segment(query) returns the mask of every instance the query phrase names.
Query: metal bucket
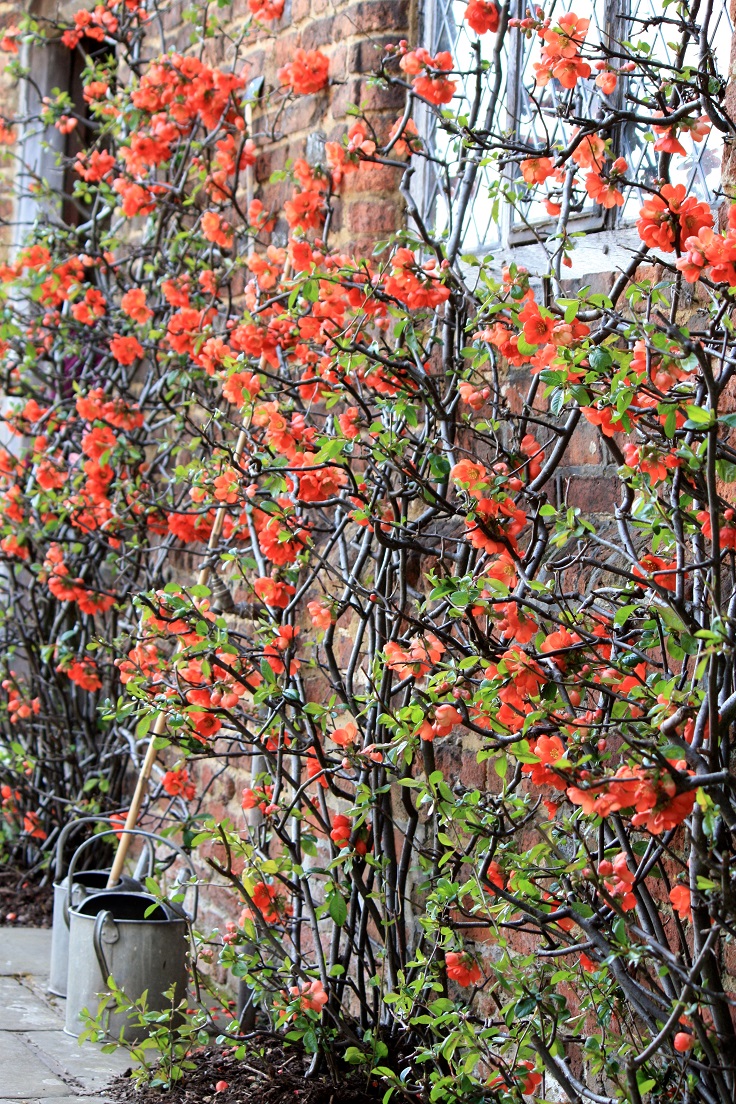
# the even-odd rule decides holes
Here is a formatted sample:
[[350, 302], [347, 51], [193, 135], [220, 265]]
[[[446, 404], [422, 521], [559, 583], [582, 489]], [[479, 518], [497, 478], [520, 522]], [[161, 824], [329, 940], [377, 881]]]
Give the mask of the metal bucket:
[[[69, 941], [69, 922], [67, 912], [67, 895], [71, 905], [75, 906], [92, 893], [106, 893], [109, 870], [80, 871], [74, 874], [70, 894], [68, 894], [68, 877], [64, 876], [64, 852], [69, 836], [81, 826], [93, 823], [110, 823], [109, 818], [101, 817], [85, 817], [71, 822], [62, 830], [57, 844], [55, 870], [50, 971], [48, 991], [58, 996], [66, 997]], [[136, 870], [135, 877], [124, 876], [116, 888], [131, 892], [143, 891], [138, 877], [140, 871]], [[146, 853], [141, 856], [141, 862], [146, 862], [147, 872], [140, 872], [140, 876], [153, 873], [154, 857], [151, 841], [146, 840]], [[99, 837], [92, 837], [93, 842]]]
[[[75, 884], [75, 868], [80, 852], [89, 841], [85, 842], [75, 853], [69, 865], [67, 895], [64, 907], [69, 917], [69, 952], [65, 1032], [75, 1036], [83, 1029], [79, 1017], [84, 1007], [95, 1015], [99, 1001], [98, 995], [107, 991], [107, 979], [111, 976], [132, 1002], [148, 990], [148, 1010], [163, 1011], [171, 1007], [171, 1001], [163, 996], [166, 990], [175, 985], [174, 1004], [185, 996], [191, 920], [196, 918], [198, 897], [196, 881], [192, 885], [194, 895], [191, 919], [178, 904], [160, 901], [150, 894], [125, 892], [118, 887], [102, 893], [89, 896], [73, 907], [69, 908], [69, 886]], [[107, 1030], [118, 1038], [122, 1029], [125, 1042], [135, 1042], [146, 1036], [146, 1029], [131, 1023], [125, 1013], [110, 1013]], [[195, 874], [188, 856], [172, 841], [140, 829], [131, 829], [130, 834], [163, 844], [182, 860], [189, 878], [194, 880]], [[101, 834], [118, 834], [114, 828]]]
[[[162, 1011], [172, 1007], [171, 1000], [163, 995], [171, 986], [175, 985], [174, 1006], [183, 999], [186, 992], [189, 943], [189, 923], [187, 918], [176, 913], [172, 907], [160, 904], [152, 895], [112, 892], [88, 897], [70, 912], [70, 951], [65, 1028], [67, 1034], [77, 1037], [84, 1027], [79, 1018], [83, 1008], [96, 1015], [100, 996], [108, 990], [107, 978], [111, 976], [132, 1002], [138, 1000], [146, 989], [148, 1011]], [[109, 1011], [106, 1027], [110, 1035], [135, 1044], [147, 1035], [146, 1028], [131, 1022], [125, 1012], [117, 1013]]]

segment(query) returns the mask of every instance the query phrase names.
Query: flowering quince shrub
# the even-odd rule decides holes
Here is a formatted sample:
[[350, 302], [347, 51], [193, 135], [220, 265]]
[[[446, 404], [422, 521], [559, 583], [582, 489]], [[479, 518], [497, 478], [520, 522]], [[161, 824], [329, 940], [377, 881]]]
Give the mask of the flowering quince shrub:
[[[65, 131], [82, 122], [87, 139], [66, 168], [79, 223], [63, 231], [39, 221], [3, 276], [2, 358], [9, 443], [0, 455], [4, 581], [11, 596], [4, 677], [3, 814], [27, 846], [40, 845], [63, 811], [53, 806], [54, 764], [64, 762], [64, 795], [81, 807], [68, 775], [94, 747], [96, 769], [119, 770], [163, 714], [166, 771], [149, 796], [196, 808], [198, 759], [240, 780], [230, 816], [189, 821], [184, 838], [210, 876], [232, 887], [232, 917], [221, 932], [203, 935], [201, 955], [245, 982], [251, 1011], [316, 1055], [366, 1067], [390, 1098], [426, 1101], [733, 1101], [734, 1087], [734, 786], [736, 539], [732, 302], [736, 279], [736, 215], [726, 194], [713, 208], [677, 180], [679, 160], [710, 131], [735, 135], [706, 43], [711, 15], [667, 7], [661, 58], [631, 42], [600, 44], [583, 15], [536, 10], [520, 21], [504, 5], [470, 0], [465, 19], [475, 36], [496, 36], [493, 62], [461, 74], [452, 56], [401, 43], [385, 51], [374, 80], [406, 91], [400, 119], [357, 115], [316, 165], [296, 157], [286, 171], [292, 195], [275, 211], [257, 194], [253, 163], [273, 135], [251, 119], [240, 47], [282, 15], [282, 5], [252, 0], [242, 39], [228, 37], [214, 18], [200, 30], [221, 62], [160, 48], [161, 4], [125, 1], [82, 10], [60, 31], [70, 51], [91, 37], [110, 47], [86, 66], [84, 115], [63, 96], [44, 104], [43, 124]], [[493, 187], [499, 205], [547, 200], [544, 271], [461, 256], [481, 162], [502, 168]], [[523, 36], [537, 36], [536, 87], [553, 83], [577, 127], [568, 145], [509, 141], [498, 96], [506, 53]], [[571, 292], [563, 280], [577, 243], [571, 213], [587, 202], [612, 212], [632, 204], [641, 247], [605, 294]], [[366, 163], [391, 169], [407, 201], [408, 228], [364, 257], [334, 241], [331, 212]], [[451, 230], [438, 235], [414, 207], [408, 179], [426, 152], [416, 121], [433, 112], [461, 150], [459, 176], [447, 173]], [[556, 477], [587, 426], [595, 427], [619, 492], [613, 516], [588, 516], [555, 493]], [[323, 96], [333, 78], [327, 53], [297, 49], [265, 96], [268, 119], [292, 96]], [[615, 145], [623, 122], [659, 153], [659, 177], [638, 180]], [[458, 123], [451, 107], [461, 77], [473, 76], [478, 105]], [[584, 82], [601, 89], [599, 115], [577, 115]], [[5, 50], [42, 34], [31, 22], [3, 40]], [[190, 583], [189, 564], [211, 567], [209, 585]], [[247, 1015], [230, 1032], [247, 1053]], [[636, 75], [636, 98], [613, 95]], [[476, 122], [490, 90], [489, 124]]]

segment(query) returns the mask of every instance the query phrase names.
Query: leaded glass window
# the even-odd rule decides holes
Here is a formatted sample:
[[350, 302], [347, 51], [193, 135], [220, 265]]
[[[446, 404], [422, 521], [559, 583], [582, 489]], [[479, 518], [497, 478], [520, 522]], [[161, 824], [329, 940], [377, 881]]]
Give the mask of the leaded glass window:
[[[646, 77], [624, 77], [610, 97], [604, 97], [591, 79], [578, 82], [574, 89], [566, 90], [554, 79], [542, 87], [535, 86], [533, 65], [539, 60], [541, 42], [536, 34], [528, 38], [513, 28], [505, 38], [499, 60], [505, 77], [493, 115], [489, 145], [496, 147], [506, 138], [529, 145], [530, 149], [568, 142], [573, 135], [575, 117], [592, 118], [605, 114], [607, 104], [621, 107], [629, 96], [637, 99], [648, 82]], [[531, 197], [523, 186], [514, 189], [514, 168], [500, 166], [497, 152], [481, 158], [467, 220], [463, 249], [473, 251], [528, 242], [555, 232], [555, 220], [540, 197]], [[670, 23], [652, 22], [666, 14], [661, 0], [555, 0], [544, 9], [553, 19], [570, 10], [591, 20], [585, 44], [595, 49], [601, 43], [615, 50], [628, 42], [645, 62], [647, 56], [673, 58], [677, 35], [675, 3], [671, 5]], [[463, 75], [451, 105], [453, 120], [462, 123], [471, 116], [481, 61], [490, 66], [481, 76], [482, 95], [475, 125], [482, 125], [491, 102], [495, 64], [496, 35], [487, 33], [478, 39], [464, 20], [466, 4], [457, 0], [425, 0], [424, 43], [432, 54], [449, 49]], [[445, 193], [455, 196], [468, 150], [427, 110], [424, 131], [429, 150], [449, 167], [449, 179], [441, 181], [436, 164], [423, 166], [419, 202], [421, 211], [437, 232], [451, 229], [452, 205]], [[695, 144], [688, 135], [682, 139], [688, 156], [673, 158], [670, 173], [673, 183], [682, 183], [699, 198], [715, 202], [720, 184], [722, 137], [715, 127], [704, 141]], [[659, 173], [652, 129], [625, 122], [613, 136], [616, 155], [623, 155], [629, 163], [631, 177], [651, 182]], [[640, 205], [640, 196], [630, 192], [624, 208], [606, 212], [590, 200], [581, 184], [572, 195], [570, 229], [592, 231], [632, 221]], [[714, 0], [707, 35], [714, 80], [728, 76], [733, 28], [729, 13], [729, 0]], [[522, 19], [530, 6], [529, 0], [511, 0], [511, 15]], [[697, 60], [700, 46], [693, 40], [682, 60], [684, 66]], [[699, 4], [689, 4], [687, 15], [697, 24]], [[497, 191], [502, 181], [513, 201], [499, 199]]]

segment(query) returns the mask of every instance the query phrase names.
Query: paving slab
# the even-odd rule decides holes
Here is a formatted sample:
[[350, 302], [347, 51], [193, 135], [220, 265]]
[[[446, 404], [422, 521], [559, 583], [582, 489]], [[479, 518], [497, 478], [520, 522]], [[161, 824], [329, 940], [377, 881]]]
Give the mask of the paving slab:
[[11, 1032], [0, 1032], [0, 1066], [2, 1082], [2, 1090], [5, 1098], [13, 1101], [33, 1099], [45, 1099], [64, 1097], [68, 1097], [75, 1089], [51, 1071], [33, 1052], [18, 1033]]
[[123, 1049], [110, 1053], [104, 1053], [98, 1047], [87, 1042], [80, 1045], [76, 1039], [58, 1030], [54, 1031], [35, 1031], [22, 1034], [23, 1041], [36, 1050], [44, 1063], [65, 1080], [74, 1080], [81, 1091], [97, 1092], [105, 1088], [114, 1076], [131, 1068], [131, 1056]]
[[60, 1014], [43, 1000], [31, 988], [16, 977], [1, 976], [0, 981], [0, 1031], [56, 1031], [62, 1026]]
[[46, 993], [51, 941], [51, 930], [1, 928], [0, 933], [0, 1104], [112, 1104], [105, 1088], [114, 1076], [127, 1070], [132, 1063], [124, 1049], [107, 1055], [97, 1046], [88, 1042], [80, 1046], [76, 1039], [63, 1032], [65, 1001]]
[[0, 976], [8, 976], [29, 974], [44, 978], [48, 974], [51, 944], [51, 931], [47, 929], [17, 928], [1, 928], [0, 933]]

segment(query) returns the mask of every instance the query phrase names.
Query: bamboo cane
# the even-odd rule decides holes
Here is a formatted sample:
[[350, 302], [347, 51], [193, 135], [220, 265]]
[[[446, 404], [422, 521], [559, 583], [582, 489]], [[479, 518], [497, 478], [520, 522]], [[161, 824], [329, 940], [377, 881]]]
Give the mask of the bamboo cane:
[[[157, 717], [127, 815], [125, 826], [114, 859], [106, 887], [113, 888], [120, 879], [132, 836], [130, 832], [135, 828], [156, 757], [156, 739], [164, 734], [166, 726], [166, 715], [162, 710]], [[262, 94], [264, 78], [256, 78], [251, 85], [245, 107], [246, 133], [251, 134], [253, 117], [253, 104]], [[208, 552], [212, 552], [218, 544], [228, 507], [224, 503], [218, 507], [208, 543]], [[233, 457], [236, 466], [242, 457], [247, 439], [245, 429], [240, 430]], [[249, 206], [253, 196], [255, 180], [252, 165], [246, 167], [246, 198]], [[198, 575], [197, 586], [205, 586], [212, 570], [211, 557], [208, 556]], [[289, 265], [288, 259], [284, 269], [284, 276], [288, 279]], [[263, 370], [266, 362], [262, 356], [258, 370]]]
[[[135, 827], [156, 756], [156, 738], [164, 734], [166, 723], [166, 713], [161, 711], [156, 720], [127, 816], [124, 830], [119, 843], [107, 883], [107, 888], [115, 887], [120, 878], [132, 837], [129, 832]], [[227, 511], [227, 505], [223, 504], [218, 507], [208, 543], [208, 552], [212, 552], [218, 544]], [[198, 574], [197, 585], [202, 586], [206, 585], [212, 570], [211, 558], [209, 556]], [[246, 433], [243, 428], [239, 435], [233, 456], [234, 462], [239, 463], [246, 445]]]

